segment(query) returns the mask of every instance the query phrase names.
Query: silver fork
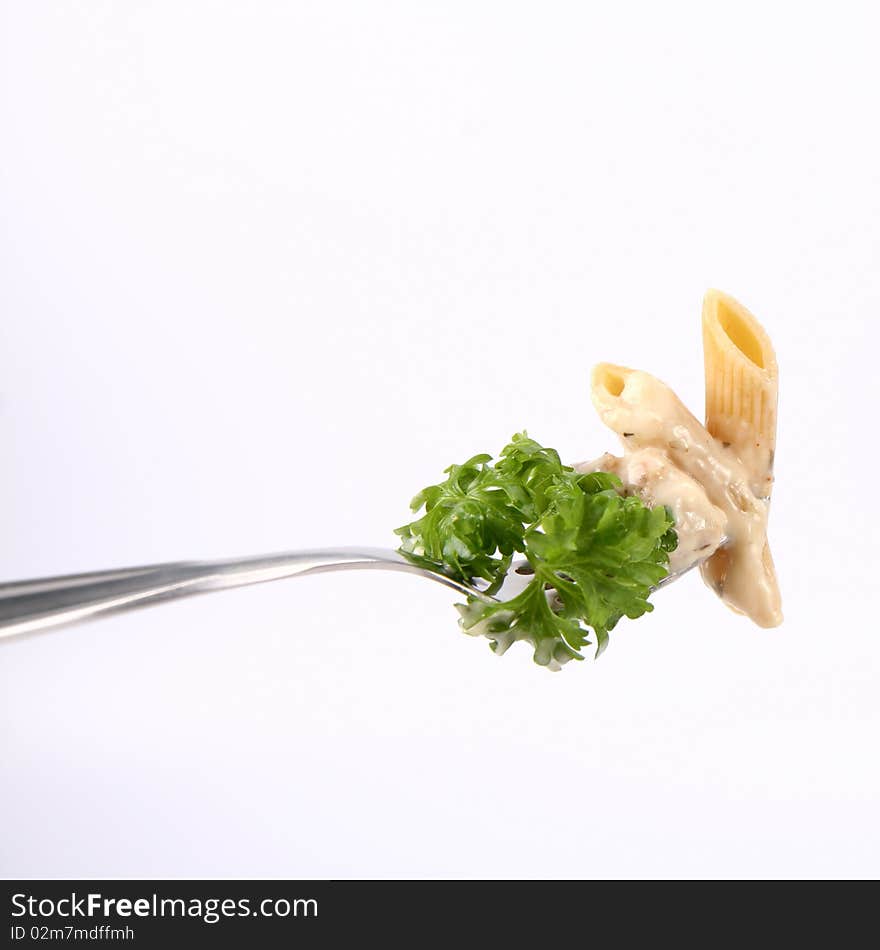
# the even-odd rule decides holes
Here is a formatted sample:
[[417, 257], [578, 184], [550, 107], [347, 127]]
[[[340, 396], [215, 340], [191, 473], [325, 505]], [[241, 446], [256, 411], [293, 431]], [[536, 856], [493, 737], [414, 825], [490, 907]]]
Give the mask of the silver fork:
[[[462, 594], [488, 599], [486, 594], [478, 588], [415, 565], [393, 550], [374, 548], [339, 548], [286, 553], [227, 560], [178, 562], [19, 581], [0, 584], [0, 639], [45, 631], [101, 616], [185, 597], [302, 575], [341, 570], [372, 569], [409, 572], [442, 584]], [[505, 598], [513, 596], [515, 587], [527, 583], [530, 570], [526, 561], [515, 562], [503, 589]], [[684, 570], [668, 575], [656, 586], [661, 587], [681, 576], [694, 564]]]

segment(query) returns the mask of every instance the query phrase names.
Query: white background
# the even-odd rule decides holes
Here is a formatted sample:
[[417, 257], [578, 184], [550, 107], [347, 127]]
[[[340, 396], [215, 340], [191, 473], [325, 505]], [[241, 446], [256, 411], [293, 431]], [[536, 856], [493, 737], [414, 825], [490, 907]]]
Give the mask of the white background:
[[458, 631], [449, 593], [415, 578], [382, 574], [321, 576], [215, 595], [1, 645], [2, 751], [0, 872], [8, 876], [877, 876], [880, 637], [877, 632], [876, 355], [880, 309], [880, 66], [871, 4], [350, 3], [0, 2], [0, 204], [2, 579], [152, 562], [342, 544], [392, 545], [412, 494], [451, 462], [500, 447], [522, 427], [573, 462], [615, 447], [588, 403], [588, 368], [603, 358], [646, 369], [669, 381], [699, 415], [702, 411], [700, 299], [709, 285], [730, 291], [754, 311], [773, 337], [781, 367], [780, 433], [771, 538], [784, 596], [785, 625], [768, 632], [727, 611], [694, 575], [657, 597], [654, 614], [619, 626], [604, 657], [548, 674], [520, 647], [501, 659]]

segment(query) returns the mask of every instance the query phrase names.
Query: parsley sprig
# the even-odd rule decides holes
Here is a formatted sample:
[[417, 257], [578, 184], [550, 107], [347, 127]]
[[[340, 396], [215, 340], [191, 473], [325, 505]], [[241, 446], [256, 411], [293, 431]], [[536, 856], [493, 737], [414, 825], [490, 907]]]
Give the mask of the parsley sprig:
[[514, 436], [493, 466], [491, 456], [482, 454], [446, 469], [447, 480], [419, 491], [410, 505], [415, 513], [424, 508], [422, 517], [396, 530], [402, 540], [399, 550], [413, 562], [468, 583], [482, 578], [490, 595], [499, 592], [516, 553], [524, 556], [534, 573], [526, 587], [511, 599], [497, 601], [471, 595], [466, 604], [458, 604], [461, 626], [467, 634], [487, 636], [495, 653], [503, 654], [517, 639], [530, 643], [537, 664], [557, 668], [570, 659], [583, 659], [582, 649], [595, 641], [597, 657], [609, 643], [609, 633], [623, 616], [636, 618], [653, 609], [647, 598], [652, 587], [667, 575], [668, 554], [678, 544], [671, 516], [664, 507], [649, 508], [636, 496], [625, 496], [618, 476], [602, 472], [580, 474], [561, 463], [558, 453], [521, 433]]

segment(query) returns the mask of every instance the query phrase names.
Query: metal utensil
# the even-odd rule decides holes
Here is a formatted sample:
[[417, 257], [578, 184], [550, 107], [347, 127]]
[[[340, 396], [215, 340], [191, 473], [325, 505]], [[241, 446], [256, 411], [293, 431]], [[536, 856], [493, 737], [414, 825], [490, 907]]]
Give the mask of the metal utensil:
[[[462, 594], [486, 598], [486, 594], [475, 587], [415, 565], [393, 550], [374, 548], [339, 548], [285, 553], [228, 560], [179, 562], [20, 581], [0, 584], [0, 639], [49, 630], [104, 615], [185, 597], [291, 577], [333, 571], [369, 569], [400, 571], [416, 574], [449, 587]], [[521, 561], [513, 565], [503, 590], [506, 599], [516, 593], [511, 588], [528, 583], [528, 562]], [[664, 586], [686, 572], [689, 568], [665, 577], [658, 587]]]

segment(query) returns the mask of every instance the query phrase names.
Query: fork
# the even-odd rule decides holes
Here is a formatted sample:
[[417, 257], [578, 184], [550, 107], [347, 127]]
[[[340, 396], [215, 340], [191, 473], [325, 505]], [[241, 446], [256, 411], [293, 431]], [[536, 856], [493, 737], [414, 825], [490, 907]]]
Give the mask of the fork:
[[[380, 548], [334, 548], [213, 561], [186, 561], [11, 582], [0, 584], [0, 639], [46, 631], [101, 616], [190, 596], [303, 575], [334, 571], [366, 569], [400, 571], [415, 574], [445, 585], [463, 595], [491, 599], [478, 587], [416, 565], [394, 550]], [[517, 561], [504, 586], [505, 597], [512, 596], [510, 588], [526, 582], [531, 570], [526, 561]], [[666, 576], [656, 587], [664, 586], [687, 572], [694, 564]]]

